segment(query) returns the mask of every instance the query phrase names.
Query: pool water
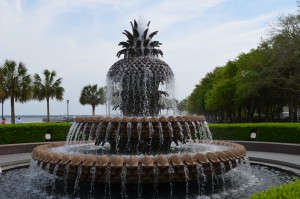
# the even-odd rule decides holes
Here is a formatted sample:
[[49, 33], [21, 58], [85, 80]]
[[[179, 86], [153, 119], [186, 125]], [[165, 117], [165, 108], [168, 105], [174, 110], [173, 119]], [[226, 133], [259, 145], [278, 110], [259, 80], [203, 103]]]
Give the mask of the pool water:
[[253, 164], [250, 168], [243, 165], [228, 172], [222, 176], [207, 176], [199, 180], [191, 181], [186, 178], [184, 182], [178, 183], [173, 182], [161, 184], [153, 183], [154, 184], [130, 185], [112, 184], [108, 183], [104, 184], [79, 183], [78, 186], [74, 184], [74, 181], [67, 181], [61, 178], [49, 174], [38, 168], [22, 168], [3, 172], [0, 176], [0, 198], [30, 199], [61, 198], [113, 198], [192, 198], [205, 199], [209, 198], [228, 199], [232, 199], [249, 198], [252, 194], [269, 188], [273, 186], [277, 186], [294, 181], [299, 178], [296, 174], [271, 167]]

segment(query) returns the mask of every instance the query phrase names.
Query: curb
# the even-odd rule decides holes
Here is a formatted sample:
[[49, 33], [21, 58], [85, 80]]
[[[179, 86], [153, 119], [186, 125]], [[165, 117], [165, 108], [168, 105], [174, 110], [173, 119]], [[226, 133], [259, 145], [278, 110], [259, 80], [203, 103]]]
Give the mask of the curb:
[[250, 163], [256, 165], [260, 165], [264, 166], [271, 167], [278, 169], [283, 170], [287, 172], [292, 173], [300, 178], [300, 171], [299, 169], [295, 169], [290, 167], [276, 164], [268, 163], [259, 161], [255, 161], [254, 160], [250, 161]]
[[276, 160], [264, 158], [254, 157], [249, 157], [249, 160], [252, 161], [259, 162], [268, 163], [272, 164], [279, 165], [292, 168], [295, 169], [300, 170], [300, 165], [288, 162]]

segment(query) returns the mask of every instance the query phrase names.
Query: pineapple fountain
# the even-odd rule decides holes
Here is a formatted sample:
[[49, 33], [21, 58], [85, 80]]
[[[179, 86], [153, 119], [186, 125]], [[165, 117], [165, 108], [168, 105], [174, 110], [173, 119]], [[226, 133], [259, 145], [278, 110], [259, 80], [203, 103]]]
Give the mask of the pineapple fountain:
[[157, 116], [162, 105], [160, 102], [163, 97], [168, 97], [172, 94], [171, 89], [174, 76], [170, 67], [158, 57], [164, 55], [159, 48], [161, 43], [152, 39], [158, 32], [150, 32], [149, 27], [150, 23], [138, 23], [134, 20], [132, 24], [132, 33], [126, 30], [122, 33], [127, 36], [127, 41], [118, 43], [124, 48], [117, 53], [118, 58], [123, 55], [124, 57], [111, 66], [107, 74], [108, 84], [108, 97], [110, 104], [123, 113], [124, 117], [93, 117], [77, 118], [71, 127], [65, 143], [43, 145], [35, 148], [31, 155], [39, 167], [56, 176], [75, 180], [74, 190], [78, 189], [78, 182], [83, 181], [91, 182], [93, 189], [95, 183], [105, 183], [109, 188], [111, 183], [120, 183], [122, 187], [121, 197], [126, 197], [126, 184], [137, 184], [139, 197], [141, 197], [142, 184], [154, 183], [154, 188], [160, 183], [172, 183], [176, 181], [184, 181], [197, 180], [199, 185], [206, 176], [220, 175], [237, 166], [246, 156], [246, 150], [242, 145], [220, 141], [213, 141], [204, 116]]

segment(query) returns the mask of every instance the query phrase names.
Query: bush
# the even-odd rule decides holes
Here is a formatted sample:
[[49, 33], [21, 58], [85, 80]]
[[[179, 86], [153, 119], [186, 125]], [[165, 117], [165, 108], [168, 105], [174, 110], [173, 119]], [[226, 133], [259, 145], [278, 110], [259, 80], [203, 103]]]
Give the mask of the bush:
[[250, 140], [250, 136], [251, 132], [256, 132], [256, 141], [278, 142], [293, 143], [300, 143], [300, 123], [244, 123], [242, 124], [209, 124], [210, 129], [213, 134], [213, 139], [218, 140], [237, 140], [246, 141]]
[[289, 199], [293, 199], [300, 198], [300, 180], [295, 180], [293, 183], [287, 184], [277, 187], [272, 187], [272, 188], [259, 193], [257, 193], [251, 196], [251, 199], [282, 199], [280, 198]]
[[71, 123], [24, 123], [22, 124], [11, 124], [1, 125], [0, 128], [0, 144], [8, 144], [21, 143], [40, 142], [44, 142], [45, 140], [45, 134], [50, 132], [51, 136], [51, 141], [63, 141], [65, 140], [69, 130]]

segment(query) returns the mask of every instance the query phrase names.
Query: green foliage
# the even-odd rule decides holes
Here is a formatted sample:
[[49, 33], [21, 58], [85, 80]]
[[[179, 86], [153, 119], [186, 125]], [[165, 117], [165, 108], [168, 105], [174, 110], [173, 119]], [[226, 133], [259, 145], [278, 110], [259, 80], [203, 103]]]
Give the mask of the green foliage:
[[205, 96], [206, 94], [212, 87], [213, 82], [216, 75], [216, 71], [218, 71], [218, 68], [216, 68], [213, 73], [209, 73], [201, 80], [200, 84], [196, 85], [196, 87], [193, 91], [191, 95], [187, 98], [186, 107], [186, 108], [189, 113], [198, 114], [203, 114], [207, 112], [207, 111], [205, 107]]
[[65, 140], [70, 128], [71, 124], [72, 123], [23, 123], [21, 124], [11, 124], [1, 125], [0, 128], [0, 144], [8, 144], [21, 143], [40, 142], [44, 142], [45, 140], [45, 134], [47, 133], [51, 133], [51, 141], [63, 141]]
[[279, 142], [290, 143], [300, 143], [300, 123], [241, 123], [239, 124], [210, 124], [209, 126], [215, 140], [238, 140], [245, 141], [250, 140], [250, 136], [251, 132], [255, 131], [257, 135], [256, 141]]
[[205, 105], [206, 109], [213, 111], [222, 109], [226, 106], [226, 109], [231, 109], [234, 104], [233, 99], [234, 99], [235, 89], [235, 83], [234, 79], [233, 79], [236, 73], [237, 68], [236, 67], [236, 63], [232, 61], [231, 61], [227, 63], [227, 67], [222, 68], [218, 68], [216, 72], [216, 76], [214, 79], [213, 85], [211, 89], [206, 92], [205, 97]]
[[293, 199], [300, 198], [300, 181], [299, 179], [289, 184], [287, 184], [277, 187], [273, 187], [269, 189], [259, 193], [257, 193], [251, 196], [251, 199]]
[[44, 80], [37, 74], [34, 75], [33, 92], [33, 98], [38, 100], [41, 101], [46, 99], [47, 105], [47, 119], [48, 123], [50, 120], [50, 116], [49, 99], [53, 99], [54, 98], [60, 101], [63, 100], [64, 89], [61, 85], [62, 81], [62, 77], [55, 80], [56, 74], [55, 70], [50, 72], [49, 70], [45, 69], [43, 72], [44, 76]]
[[[287, 105], [290, 109], [289, 121], [297, 122], [297, 109], [300, 104], [300, 31], [300, 12], [296, 14], [291, 14], [278, 18], [277, 23], [270, 28], [270, 37], [266, 40], [264, 40], [255, 48], [246, 53], [241, 53], [236, 59], [229, 61], [223, 66], [219, 66], [212, 72], [207, 74], [196, 87], [187, 99], [187, 111], [192, 114], [205, 114], [210, 121], [241, 122], [253, 122], [258, 120], [260, 122], [269, 122], [280, 121], [280, 114], [282, 111], [282, 107]], [[254, 118], [255, 113], [260, 116]]]
[[14, 125], [15, 121], [15, 101], [18, 101], [22, 103], [27, 101], [31, 99], [32, 95], [32, 88], [31, 84], [32, 84], [31, 76], [27, 73], [27, 69], [24, 63], [21, 62], [20, 61], [18, 65], [15, 61], [11, 60], [6, 60], [2, 68], [1, 69], [3, 75], [2, 82], [2, 90], [5, 94], [4, 99], [8, 97], [10, 98], [11, 108], [11, 121]]
[[95, 113], [95, 107], [99, 105], [99, 104], [103, 104], [106, 102], [105, 95], [105, 91], [103, 87], [98, 88], [97, 84], [93, 84], [95, 85], [88, 85], [83, 88], [81, 92], [80, 98], [79, 100], [82, 105], [87, 105], [87, 104], [92, 106], [92, 114], [94, 117]]

